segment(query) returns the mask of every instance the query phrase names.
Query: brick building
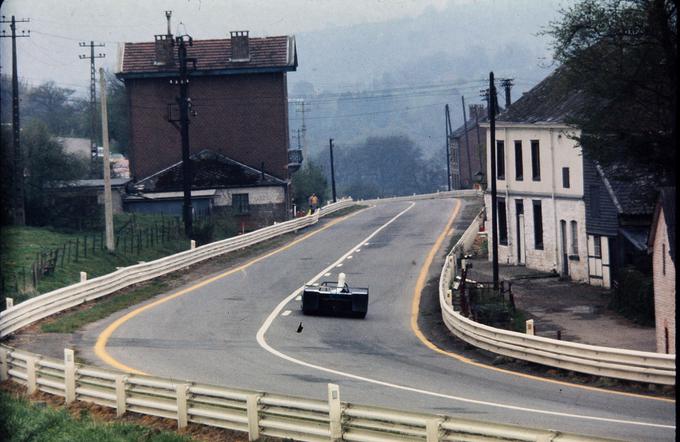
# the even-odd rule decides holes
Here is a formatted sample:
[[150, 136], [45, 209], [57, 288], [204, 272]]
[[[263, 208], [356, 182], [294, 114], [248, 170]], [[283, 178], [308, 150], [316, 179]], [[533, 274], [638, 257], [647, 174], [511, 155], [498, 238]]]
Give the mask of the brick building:
[[487, 120], [487, 112], [485, 106], [478, 104], [471, 104], [469, 108], [469, 120], [453, 132], [450, 137], [452, 189], [473, 189], [480, 175], [486, 173], [485, 147], [486, 141], [486, 128], [479, 125]]
[[655, 209], [654, 218], [650, 232], [648, 243], [649, 250], [652, 255], [654, 295], [656, 330], [657, 352], [675, 354], [675, 310], [676, 282], [675, 271], [676, 239], [675, 235], [676, 231], [676, 196], [674, 187], [661, 188], [659, 197]]
[[[299, 167], [301, 160], [296, 151], [289, 151], [288, 107], [286, 73], [297, 69], [297, 56], [294, 36], [278, 36], [252, 39], [247, 31], [230, 32], [230, 39], [194, 40], [187, 48], [187, 57], [196, 60], [195, 69], [190, 71], [189, 96], [192, 104], [189, 131], [191, 154], [208, 151], [264, 173], [284, 183], [289, 182], [290, 174]], [[169, 34], [156, 35], [154, 42], [126, 43], [122, 46], [117, 77], [124, 81], [128, 97], [130, 121], [130, 176], [136, 182], [140, 182], [161, 171], [171, 167], [181, 161], [181, 134], [168, 120], [179, 118], [177, 99], [180, 87], [169, 82], [178, 78], [179, 65], [173, 35]], [[282, 204], [286, 205], [287, 194]]]

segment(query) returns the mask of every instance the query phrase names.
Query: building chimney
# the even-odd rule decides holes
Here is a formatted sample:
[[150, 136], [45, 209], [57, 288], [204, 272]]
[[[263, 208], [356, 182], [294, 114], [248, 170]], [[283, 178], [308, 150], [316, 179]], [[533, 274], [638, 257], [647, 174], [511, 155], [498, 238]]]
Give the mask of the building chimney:
[[231, 62], [245, 62], [250, 61], [249, 44], [249, 31], [231, 31], [230, 34], [232, 55], [230, 59]]
[[155, 56], [154, 65], [163, 66], [170, 66], [174, 65], [174, 45], [173, 36], [171, 32], [171, 19], [172, 11], [165, 11], [167, 22], [167, 34], [161, 34], [155, 35]]
[[470, 119], [477, 121], [482, 118], [485, 114], [484, 106], [480, 104], [470, 104], [469, 107], [469, 111]]

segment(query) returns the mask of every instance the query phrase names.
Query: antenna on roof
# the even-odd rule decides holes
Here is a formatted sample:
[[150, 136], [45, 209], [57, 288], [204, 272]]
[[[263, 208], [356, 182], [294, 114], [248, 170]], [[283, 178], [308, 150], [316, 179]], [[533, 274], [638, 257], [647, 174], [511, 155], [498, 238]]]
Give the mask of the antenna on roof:
[[171, 19], [172, 11], [170, 10], [166, 10], [165, 13], [167, 21], [167, 35], [171, 35]]

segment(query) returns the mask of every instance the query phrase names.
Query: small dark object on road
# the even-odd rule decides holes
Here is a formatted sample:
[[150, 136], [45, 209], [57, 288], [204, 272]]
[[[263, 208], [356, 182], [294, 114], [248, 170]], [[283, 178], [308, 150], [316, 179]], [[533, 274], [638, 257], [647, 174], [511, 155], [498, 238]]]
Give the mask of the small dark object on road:
[[298, 327], [296, 332], [299, 333], [301, 333], [303, 329], [303, 325], [301, 321]]
[[303, 314], [307, 315], [312, 314], [336, 314], [345, 315], [358, 318], [365, 318], [367, 313], [369, 289], [363, 288], [349, 287], [345, 281], [345, 274], [340, 272], [338, 283], [326, 282], [322, 282], [320, 286], [305, 286], [302, 297], [302, 306]]

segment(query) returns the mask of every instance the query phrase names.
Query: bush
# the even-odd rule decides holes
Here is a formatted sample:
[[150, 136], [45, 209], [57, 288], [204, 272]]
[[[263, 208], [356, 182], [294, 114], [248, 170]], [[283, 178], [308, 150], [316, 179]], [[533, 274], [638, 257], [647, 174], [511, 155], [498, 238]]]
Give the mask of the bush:
[[647, 276], [632, 266], [622, 268], [619, 272], [616, 279], [616, 283], [612, 298], [609, 307], [617, 311], [626, 317], [640, 324], [647, 325], [653, 325], [655, 320], [654, 315], [654, 304], [653, 281], [652, 276]]

